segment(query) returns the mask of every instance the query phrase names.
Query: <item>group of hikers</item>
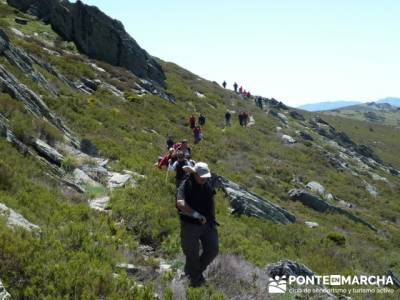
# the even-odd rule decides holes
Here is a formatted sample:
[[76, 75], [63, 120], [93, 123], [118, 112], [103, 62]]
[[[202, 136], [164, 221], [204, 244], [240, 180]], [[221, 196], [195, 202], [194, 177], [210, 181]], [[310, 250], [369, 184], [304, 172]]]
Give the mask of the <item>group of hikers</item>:
[[[219, 245], [217, 227], [219, 225], [216, 220], [214, 199], [215, 191], [211, 181], [212, 176], [209, 168], [207, 164], [203, 162], [197, 162], [192, 159], [192, 151], [186, 139], [182, 139], [180, 142], [176, 143], [171, 135], [167, 136], [166, 144], [168, 151], [164, 156], [160, 157], [156, 164], [159, 169], [167, 169], [166, 178], [167, 181], [169, 172], [175, 171], [176, 198], [175, 204], [180, 218], [181, 234], [181, 247], [186, 258], [184, 270], [190, 281], [190, 287], [199, 287], [205, 283], [203, 273], [218, 254]], [[195, 144], [199, 143], [203, 137], [201, 128], [205, 125], [206, 121], [205, 115], [200, 114], [197, 119], [194, 113], [189, 117], [189, 127], [193, 131]], [[240, 126], [245, 127], [249, 124], [249, 112], [241, 111], [238, 116]], [[230, 127], [233, 112], [228, 109], [225, 113], [225, 127]], [[246, 92], [242, 87], [238, 88], [236, 81], [234, 84], [234, 90], [247, 97], [251, 97], [250, 92]], [[263, 100], [261, 97], [256, 97], [255, 101], [257, 106], [262, 108]], [[225, 80], [222, 87], [226, 88]], [[200, 252], [200, 242], [202, 251]]]
[[[239, 94], [246, 98], [250, 98], [251, 96], [251, 95], [250, 91], [246, 91], [241, 85], [239, 88], [239, 86], [235, 81], [233, 85], [234, 92]], [[223, 88], [226, 88], [227, 84], [225, 80], [224, 80], [222, 84]]]
[[[203, 273], [207, 267], [214, 259], [217, 256], [219, 247], [217, 227], [218, 224], [215, 217], [215, 211], [214, 196], [215, 192], [210, 180], [211, 176], [210, 170], [207, 164], [203, 162], [196, 162], [192, 160], [192, 151], [186, 138], [175, 144], [172, 136], [168, 135], [166, 142], [168, 153], [164, 156], [159, 158], [157, 165], [160, 170], [165, 166], [167, 170], [166, 177], [169, 171], [175, 171], [176, 197], [176, 206], [181, 222], [181, 246], [186, 258], [184, 270], [190, 281], [190, 287], [199, 287], [205, 283]], [[205, 119], [198, 122], [204, 125]], [[201, 243], [202, 252], [200, 256], [200, 241]], [[190, 126], [195, 125], [190, 122]], [[190, 119], [195, 116], [193, 114]]]

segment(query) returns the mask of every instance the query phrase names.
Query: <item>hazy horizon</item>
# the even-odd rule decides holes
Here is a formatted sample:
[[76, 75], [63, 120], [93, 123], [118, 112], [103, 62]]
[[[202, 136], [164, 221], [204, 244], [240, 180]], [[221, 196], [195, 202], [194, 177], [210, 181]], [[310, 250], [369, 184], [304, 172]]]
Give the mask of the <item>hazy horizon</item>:
[[392, 95], [398, 95], [397, 71], [400, 67], [400, 42], [396, 37], [400, 27], [399, 13], [400, 3], [396, 1], [337, 1], [330, 3], [309, 0], [298, 2], [287, 0], [271, 3], [259, 0], [251, 0], [245, 3], [233, 3], [226, 1], [213, 2], [208, 0], [197, 3], [192, 3], [176, 0], [166, 2], [152, 1], [133, 2], [126, 0], [115, 1], [97, 0], [83, 0], [84, 3], [97, 6], [110, 16], [121, 21], [130, 35], [145, 49], [152, 55], [177, 64], [204, 78], [220, 83], [225, 79], [231, 89], [234, 80], [253, 93], [278, 99], [292, 106], [298, 106], [302, 104], [348, 99], [348, 101], [373, 101]]

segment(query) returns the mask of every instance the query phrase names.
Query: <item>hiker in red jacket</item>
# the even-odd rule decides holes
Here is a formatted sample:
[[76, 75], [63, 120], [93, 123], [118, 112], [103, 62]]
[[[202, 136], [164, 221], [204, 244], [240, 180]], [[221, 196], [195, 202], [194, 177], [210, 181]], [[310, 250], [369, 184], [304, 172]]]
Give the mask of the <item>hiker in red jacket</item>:
[[195, 128], [196, 124], [196, 118], [193, 113], [189, 119], [190, 128], [192, 129]]
[[243, 89], [242, 86], [240, 86], [239, 91], [240, 95], [241, 94], [243, 93]]
[[162, 166], [168, 167], [169, 164], [175, 160], [174, 157], [174, 148], [171, 147], [169, 150], [170, 151], [159, 159], [157, 165], [158, 169], [162, 169], [164, 167]]

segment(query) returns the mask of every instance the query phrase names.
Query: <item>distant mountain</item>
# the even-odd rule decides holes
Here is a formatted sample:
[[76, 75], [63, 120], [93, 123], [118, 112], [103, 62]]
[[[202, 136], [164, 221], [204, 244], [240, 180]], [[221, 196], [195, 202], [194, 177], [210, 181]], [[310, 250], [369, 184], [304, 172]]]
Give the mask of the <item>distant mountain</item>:
[[331, 110], [343, 107], [360, 104], [363, 102], [355, 101], [327, 101], [329, 102], [324, 102], [305, 104], [298, 107], [298, 108], [309, 111], [320, 111]]
[[387, 98], [386, 98], [376, 101], [378, 103], [387, 103], [392, 105], [393, 106], [400, 107], [400, 98], [389, 97]]
[[355, 105], [338, 108], [331, 110], [327, 110], [322, 112], [323, 114], [337, 116], [370, 122], [383, 125], [400, 126], [400, 107], [389, 104], [391, 103], [386, 103], [386, 99], [383, 99], [376, 102], [363, 103]]

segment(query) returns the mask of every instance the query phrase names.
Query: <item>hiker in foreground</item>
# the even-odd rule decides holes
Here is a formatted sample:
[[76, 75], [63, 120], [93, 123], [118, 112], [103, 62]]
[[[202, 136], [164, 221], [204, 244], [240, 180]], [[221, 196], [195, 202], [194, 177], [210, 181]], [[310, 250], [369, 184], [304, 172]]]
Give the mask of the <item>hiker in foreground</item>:
[[[185, 273], [190, 277], [190, 285], [193, 287], [198, 287], [205, 283], [203, 273], [207, 267], [214, 259], [217, 256], [219, 247], [218, 234], [216, 227], [214, 197], [215, 192], [209, 181], [211, 174], [207, 164], [203, 162], [198, 162], [193, 167], [187, 165], [182, 168], [190, 174], [181, 184], [177, 191], [177, 199], [176, 206], [180, 214], [181, 226], [181, 244], [183, 252], [186, 256]], [[201, 242], [203, 251], [200, 256], [200, 243]]]

